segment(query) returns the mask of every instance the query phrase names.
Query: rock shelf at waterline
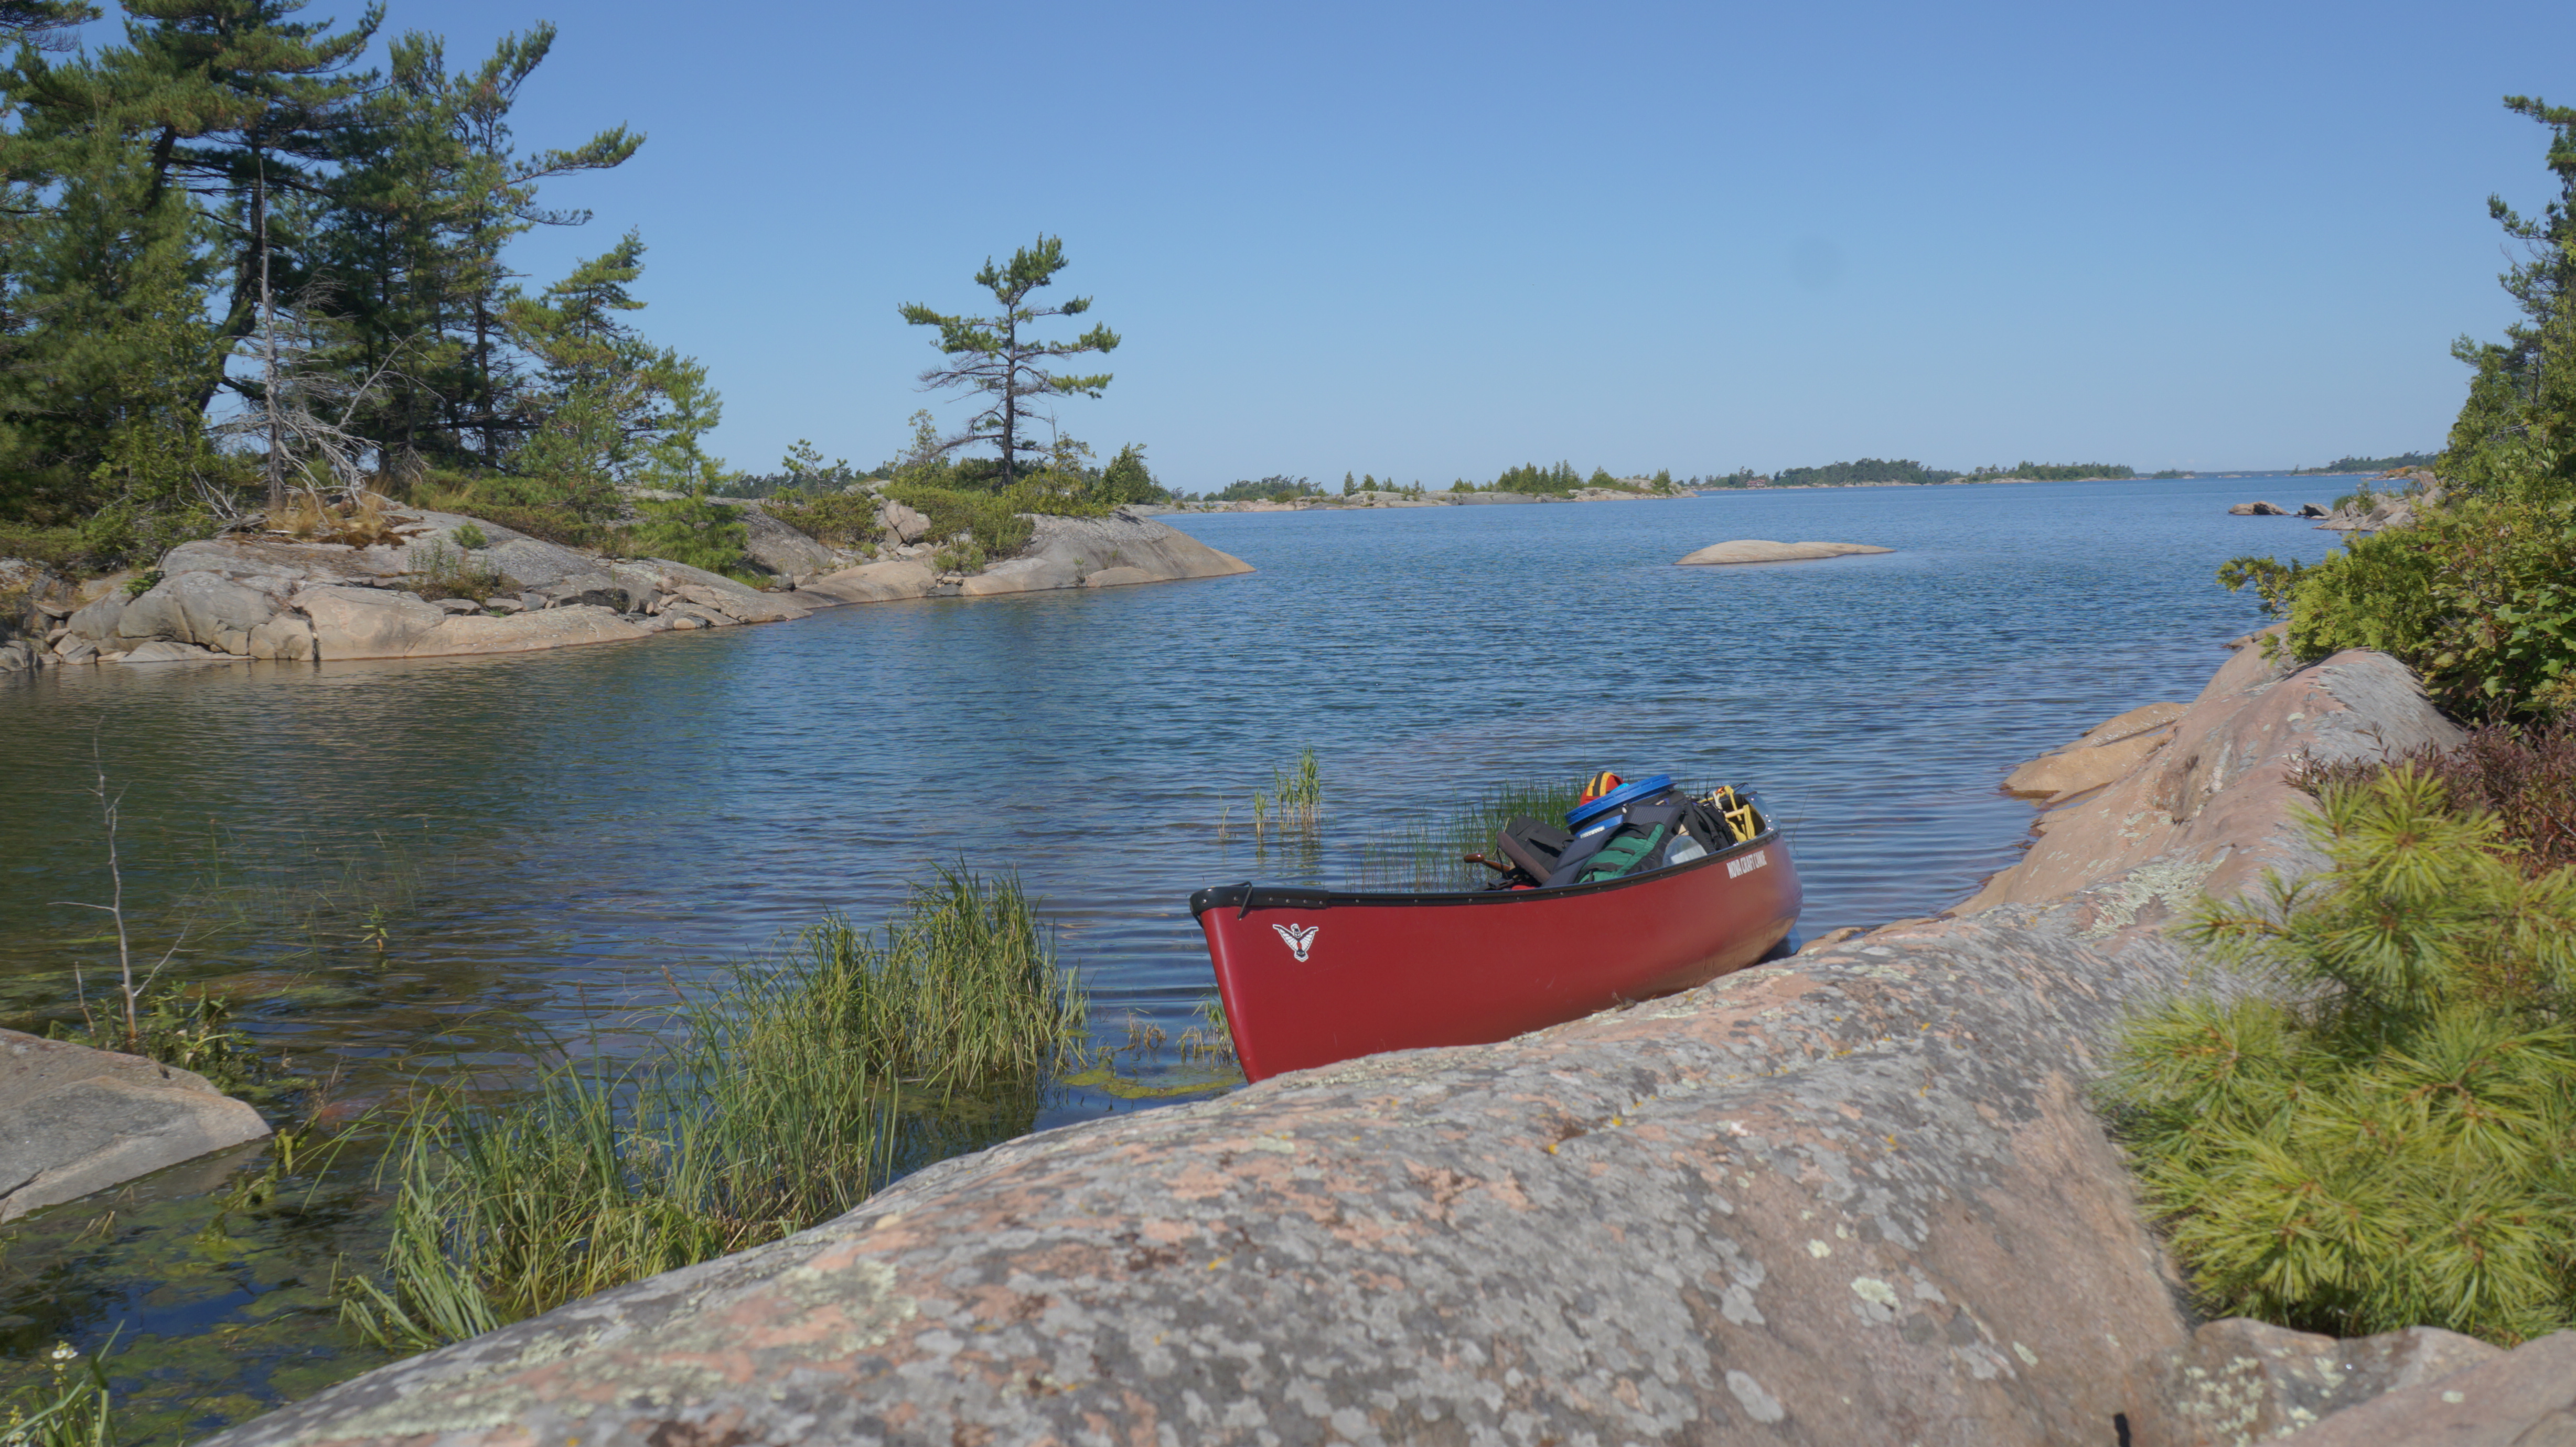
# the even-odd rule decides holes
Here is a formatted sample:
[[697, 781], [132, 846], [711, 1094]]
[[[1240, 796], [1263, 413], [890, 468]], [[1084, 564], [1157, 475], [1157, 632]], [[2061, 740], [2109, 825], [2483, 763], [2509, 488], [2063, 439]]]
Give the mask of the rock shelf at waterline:
[[226, 1096], [196, 1073], [135, 1056], [0, 1029], [0, 1223], [36, 1209], [113, 1187], [167, 1166], [268, 1137], [270, 1128], [252, 1106]]
[[1893, 549], [1873, 545], [1812, 541], [1785, 543], [1756, 539], [1740, 539], [1722, 542], [1702, 548], [1676, 560], [1676, 566], [1719, 565], [1813, 560], [1855, 555], [1891, 553]]
[[[1034, 516], [1034, 536], [1020, 553], [972, 573], [944, 571], [920, 514], [889, 502], [888, 546], [871, 560], [826, 546], [752, 508], [748, 554], [773, 580], [766, 589], [671, 560], [616, 558], [544, 541], [483, 519], [425, 510], [398, 510], [392, 538], [363, 546], [240, 533], [183, 544], [166, 554], [153, 574], [124, 573], [80, 583], [21, 560], [0, 560], [0, 673], [79, 663], [219, 663], [243, 660], [328, 661], [522, 652], [799, 618], [828, 607], [941, 596], [977, 597], [1218, 577], [1250, 572], [1251, 566], [1169, 527], [1121, 510], [1096, 518]], [[480, 597], [435, 597], [434, 579], [462, 565], [487, 582]]]
[[[2038, 850], [1951, 917], [1833, 933], [1785, 961], [1492, 1045], [1398, 1052], [1280, 1076], [1200, 1104], [1066, 1126], [927, 1168], [817, 1229], [591, 1297], [348, 1382], [208, 1440], [206, 1447], [588, 1447], [705, 1442], [849, 1444], [1069, 1440], [1112, 1427], [1134, 1440], [1566, 1440], [1831, 1444], [1888, 1440], [2197, 1443], [2212, 1420], [2361, 1447], [2390, 1447], [2457, 1426], [2456, 1441], [2532, 1441], [2566, 1404], [2576, 1333], [2502, 1352], [2422, 1328], [2341, 1342], [2244, 1321], [2193, 1322], [2182, 1283], [2087, 1092], [2130, 1005], [2178, 990], [2208, 968], [2163, 928], [2209, 893], [2228, 898], [2307, 861], [2292, 766], [2378, 758], [2447, 729], [2397, 660], [2355, 650], [2295, 672], [2248, 641], [2187, 708], [2136, 707], [2076, 740], [2077, 750], [2155, 742], [2098, 796], [2057, 810]], [[2067, 851], [2088, 818], [2132, 832]]]

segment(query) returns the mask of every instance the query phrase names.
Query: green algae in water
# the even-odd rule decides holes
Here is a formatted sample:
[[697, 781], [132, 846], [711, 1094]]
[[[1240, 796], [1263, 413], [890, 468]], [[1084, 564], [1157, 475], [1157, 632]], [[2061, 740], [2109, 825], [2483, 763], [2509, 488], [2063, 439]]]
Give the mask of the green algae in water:
[[382, 1201], [371, 1189], [372, 1142], [358, 1139], [308, 1175], [279, 1178], [254, 1205], [241, 1188], [262, 1182], [274, 1146], [248, 1146], [182, 1163], [105, 1193], [34, 1212], [0, 1228], [0, 1397], [51, 1385], [49, 1351], [64, 1342], [86, 1355], [108, 1350], [103, 1367], [115, 1403], [117, 1436], [125, 1444], [173, 1444], [225, 1428], [394, 1359], [341, 1326], [333, 1285], [345, 1259], [370, 1260], [382, 1248]]

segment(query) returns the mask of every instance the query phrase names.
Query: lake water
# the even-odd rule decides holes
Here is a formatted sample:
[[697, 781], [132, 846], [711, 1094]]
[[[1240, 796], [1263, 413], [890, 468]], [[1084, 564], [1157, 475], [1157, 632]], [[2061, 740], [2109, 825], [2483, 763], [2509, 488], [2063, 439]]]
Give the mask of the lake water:
[[[2011, 766], [2139, 703], [2192, 697], [2257, 612], [2210, 581], [2220, 562], [2245, 551], [2317, 560], [2337, 538], [2294, 519], [2227, 517], [2232, 501], [2329, 502], [2352, 478], [2263, 478], [1743, 493], [1667, 502], [1168, 518], [1259, 569], [1242, 577], [1120, 590], [847, 607], [805, 621], [539, 655], [369, 664], [60, 669], [0, 690], [0, 1019], [60, 1012], [74, 963], [106, 964], [96, 916], [58, 902], [109, 899], [93, 767], [120, 793], [126, 898], [144, 946], [180, 978], [224, 981], [251, 1032], [310, 1067], [335, 1062], [350, 1097], [380, 1097], [409, 1072], [512, 1061], [543, 1037], [633, 1044], [639, 1009], [829, 909], [873, 919], [941, 862], [1017, 872], [1051, 917], [1113, 1036], [1134, 1016], [1177, 1034], [1213, 983], [1185, 898], [1203, 884], [1341, 869], [1348, 841], [1401, 829], [1411, 810], [1505, 779], [1601, 770], [1756, 782], [1790, 831], [1807, 890], [1804, 932], [1939, 911], [2017, 855], [2031, 810], [1997, 790]], [[162, 1342], [165, 1396], [203, 1426], [365, 1365], [332, 1344], [308, 1349], [275, 1294], [365, 1224], [363, 1203], [316, 1227], [299, 1266], [245, 1248], [184, 1275], [176, 1240], [204, 1229], [204, 1207], [137, 1201], [128, 1235], [75, 1244], [62, 1226], [23, 1237], [0, 1269], [0, 1356], [24, 1361], [56, 1338]], [[1255, 851], [1248, 797], [1309, 746], [1323, 769], [1325, 847], [1317, 858]], [[1677, 569], [1673, 558], [1738, 537], [1875, 543], [1896, 553], [1799, 564]], [[1048, 1106], [1046, 1124], [1135, 1106], [1116, 1094], [1074, 1089]]]

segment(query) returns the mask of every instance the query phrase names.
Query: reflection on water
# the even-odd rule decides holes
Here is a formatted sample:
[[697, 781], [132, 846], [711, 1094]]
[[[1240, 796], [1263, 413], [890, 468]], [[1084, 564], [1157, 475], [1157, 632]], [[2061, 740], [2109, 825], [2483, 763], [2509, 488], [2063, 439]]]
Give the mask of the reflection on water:
[[[1176, 586], [847, 608], [806, 621], [532, 656], [342, 664], [62, 670], [0, 688], [0, 1012], [59, 1011], [73, 967], [106, 962], [94, 917], [53, 902], [107, 898], [91, 751], [124, 791], [123, 863], [139, 937], [184, 980], [221, 980], [251, 1030], [360, 1104], [389, 1096], [414, 1071], [505, 1069], [545, 1038], [634, 1054], [674, 992], [833, 907], [874, 920], [940, 862], [1018, 870], [1087, 979], [1106, 1046], [1150, 1029], [1178, 1041], [1212, 982], [1185, 900], [1195, 887], [1245, 878], [1353, 877], [1362, 838], [1401, 838], [1424, 809], [1504, 780], [1574, 777], [1598, 769], [1756, 782], [1791, 832], [1806, 881], [1808, 931], [1939, 910], [2016, 855], [2030, 812], [1996, 790], [2011, 765], [2137, 703], [2193, 695], [2255, 612], [2209, 582], [2221, 560], [2251, 550], [2315, 560], [2334, 539], [2294, 520], [2226, 517], [2229, 501], [2328, 502], [2348, 479], [2270, 479], [1736, 494], [1682, 502], [1189, 517], [1178, 525], [1256, 565], [1254, 575]], [[201, 1422], [228, 1419], [366, 1363], [326, 1327], [331, 1252], [373, 1228], [363, 1172], [286, 1216], [149, 1202], [101, 1228], [97, 1202], [46, 1213], [18, 1232], [0, 1281], [0, 1353], [21, 1361], [59, 1335], [93, 1348], [114, 1328]], [[1069, 1084], [1037, 1118], [1049, 1125], [1206, 1089], [1198, 1064], [1164, 1050], [1141, 1078]], [[1311, 745], [1322, 769], [1322, 827], [1311, 841], [1251, 837], [1251, 796]], [[1734, 537], [1875, 542], [1898, 552], [1812, 564], [1676, 569], [1674, 557]]]

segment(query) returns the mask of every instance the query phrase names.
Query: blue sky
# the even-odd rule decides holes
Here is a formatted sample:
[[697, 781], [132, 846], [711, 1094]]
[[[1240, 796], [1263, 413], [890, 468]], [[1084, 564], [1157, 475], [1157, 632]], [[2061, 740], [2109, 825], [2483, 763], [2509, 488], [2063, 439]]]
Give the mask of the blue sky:
[[2450, 339], [2497, 333], [2511, 314], [2488, 194], [2534, 208], [2549, 195], [2542, 128], [2501, 110], [2506, 92], [2576, 100], [2576, 6], [2549, 4], [1418, 5], [780, 4], [727, 13], [634, 0], [392, 0], [388, 28], [442, 31], [460, 65], [539, 17], [562, 30], [518, 115], [524, 145], [564, 145], [619, 121], [651, 134], [634, 162], [548, 193], [598, 214], [587, 230], [530, 237], [516, 259], [538, 284], [633, 225], [651, 246], [641, 322], [655, 339], [706, 359], [727, 402], [717, 451], [762, 471], [798, 436], [866, 465], [900, 449], [930, 335], [898, 321], [898, 302], [970, 307], [972, 270], [1046, 230], [1066, 240], [1066, 283], [1125, 337], [1106, 399], [1064, 403], [1063, 426], [1101, 451], [1143, 441], [1163, 481], [1194, 490], [1276, 471], [1338, 481], [1345, 469], [1440, 483], [1531, 459], [1685, 474], [1895, 455], [1956, 467], [2024, 459], [2275, 468], [2438, 445], [2465, 386]]

